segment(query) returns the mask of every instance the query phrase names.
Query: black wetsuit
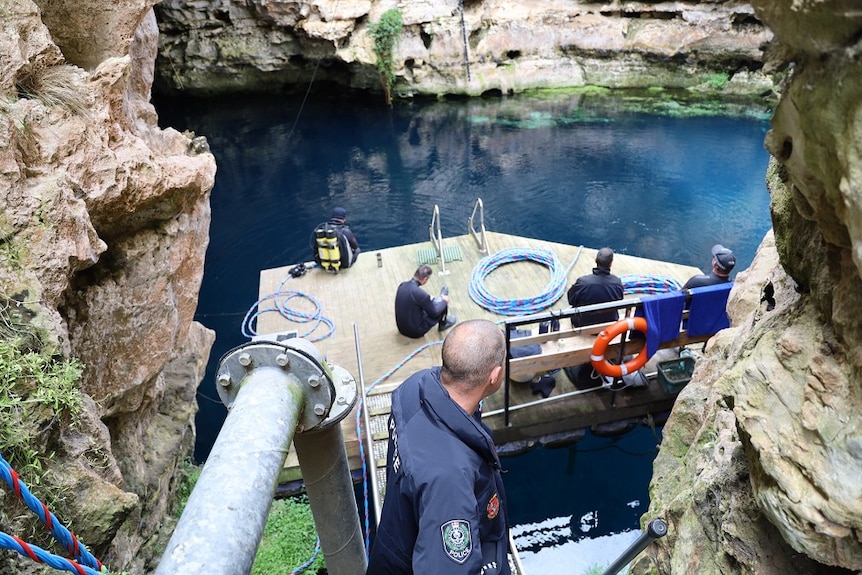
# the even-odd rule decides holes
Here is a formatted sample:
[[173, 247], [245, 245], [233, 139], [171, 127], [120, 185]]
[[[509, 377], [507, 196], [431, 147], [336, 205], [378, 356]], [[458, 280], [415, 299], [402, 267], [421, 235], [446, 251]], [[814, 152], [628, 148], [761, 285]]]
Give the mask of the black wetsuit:
[[395, 314], [396, 322], [399, 332], [407, 337], [416, 338], [422, 337], [426, 333], [435, 325], [445, 321], [448, 308], [447, 302], [441, 298], [434, 298], [423, 289], [415, 278], [411, 279], [400, 284], [395, 297]]

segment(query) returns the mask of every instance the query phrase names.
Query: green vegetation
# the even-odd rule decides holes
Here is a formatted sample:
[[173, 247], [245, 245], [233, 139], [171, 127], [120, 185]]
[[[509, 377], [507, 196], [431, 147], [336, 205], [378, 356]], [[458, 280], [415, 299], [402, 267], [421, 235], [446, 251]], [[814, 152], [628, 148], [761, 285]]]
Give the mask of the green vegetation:
[[17, 320], [12, 307], [18, 303], [11, 300], [0, 300], [0, 404], [0, 452], [28, 484], [39, 484], [44, 476], [43, 459], [51, 457], [41, 452], [38, 442], [56, 422], [63, 419], [72, 424], [77, 423], [82, 407], [82, 398], [79, 385], [83, 367], [77, 359], [66, 359], [53, 356], [42, 343], [38, 334], [27, 324]]
[[[250, 575], [288, 575], [293, 569], [302, 565], [313, 557], [317, 536], [311, 510], [306, 495], [294, 498], [274, 500]], [[318, 554], [313, 563], [305, 570], [309, 573], [316, 573], [325, 568], [323, 554]]]
[[704, 79], [704, 83], [709, 87], [716, 90], [721, 90], [725, 87], [729, 80], [729, 75], [725, 72], [721, 72], [707, 75]]
[[183, 463], [178, 472], [178, 483], [175, 495], [176, 499], [174, 505], [174, 517], [179, 518], [184, 510], [192, 491], [200, 476], [202, 469], [202, 465], [196, 465], [191, 459], [187, 459]]
[[380, 74], [387, 105], [391, 106], [392, 102], [391, 94], [395, 81], [393, 50], [395, 43], [400, 37], [403, 25], [402, 15], [398, 9], [390, 9], [382, 14], [379, 22], [369, 24], [369, 32], [374, 42], [374, 51], [377, 57], [377, 68]]

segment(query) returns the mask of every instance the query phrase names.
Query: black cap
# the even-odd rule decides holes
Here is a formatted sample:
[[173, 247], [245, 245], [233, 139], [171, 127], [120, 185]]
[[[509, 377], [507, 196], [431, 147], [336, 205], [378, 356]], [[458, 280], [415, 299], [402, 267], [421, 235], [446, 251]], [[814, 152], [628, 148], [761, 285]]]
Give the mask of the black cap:
[[341, 207], [336, 207], [332, 210], [331, 217], [331, 218], [340, 219], [345, 219], [347, 214], [345, 209]]
[[720, 244], [716, 244], [712, 248], [711, 252], [718, 268], [725, 273], [730, 272], [734, 267], [736, 263], [735, 257], [732, 251]]

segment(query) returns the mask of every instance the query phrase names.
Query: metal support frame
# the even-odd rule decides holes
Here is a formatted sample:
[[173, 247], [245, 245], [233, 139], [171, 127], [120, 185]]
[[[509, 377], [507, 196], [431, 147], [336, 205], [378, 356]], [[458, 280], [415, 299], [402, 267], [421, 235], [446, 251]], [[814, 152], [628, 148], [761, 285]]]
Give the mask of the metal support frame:
[[366, 568], [366, 559], [347, 460], [339, 423], [352, 410], [357, 398], [356, 383], [346, 370], [326, 363], [318, 350], [308, 341], [296, 338], [269, 342], [262, 335], [254, 341], [231, 350], [221, 358], [216, 377], [219, 394], [229, 412], [184, 511], [156, 570], [156, 575], [233, 575], [250, 571], [291, 441], [295, 439], [303, 473], [307, 473], [309, 501], [316, 521], [323, 551], [332, 575], [362, 575]]

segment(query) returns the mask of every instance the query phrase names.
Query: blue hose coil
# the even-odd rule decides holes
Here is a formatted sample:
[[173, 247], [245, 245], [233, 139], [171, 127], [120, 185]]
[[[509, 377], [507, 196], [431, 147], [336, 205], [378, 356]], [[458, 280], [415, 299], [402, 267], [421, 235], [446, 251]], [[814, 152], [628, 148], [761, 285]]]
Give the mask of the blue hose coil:
[[[578, 259], [580, 250], [568, 268], [563, 268], [555, 254], [545, 249], [507, 248], [484, 258], [474, 267], [469, 286], [469, 294], [476, 304], [494, 313], [507, 316], [518, 316], [541, 312], [552, 306], [566, 292], [568, 272]], [[519, 261], [531, 261], [542, 264], [549, 268], [551, 276], [544, 292], [531, 298], [504, 299], [496, 297], [486, 289], [483, 282], [488, 275], [500, 266]]]

